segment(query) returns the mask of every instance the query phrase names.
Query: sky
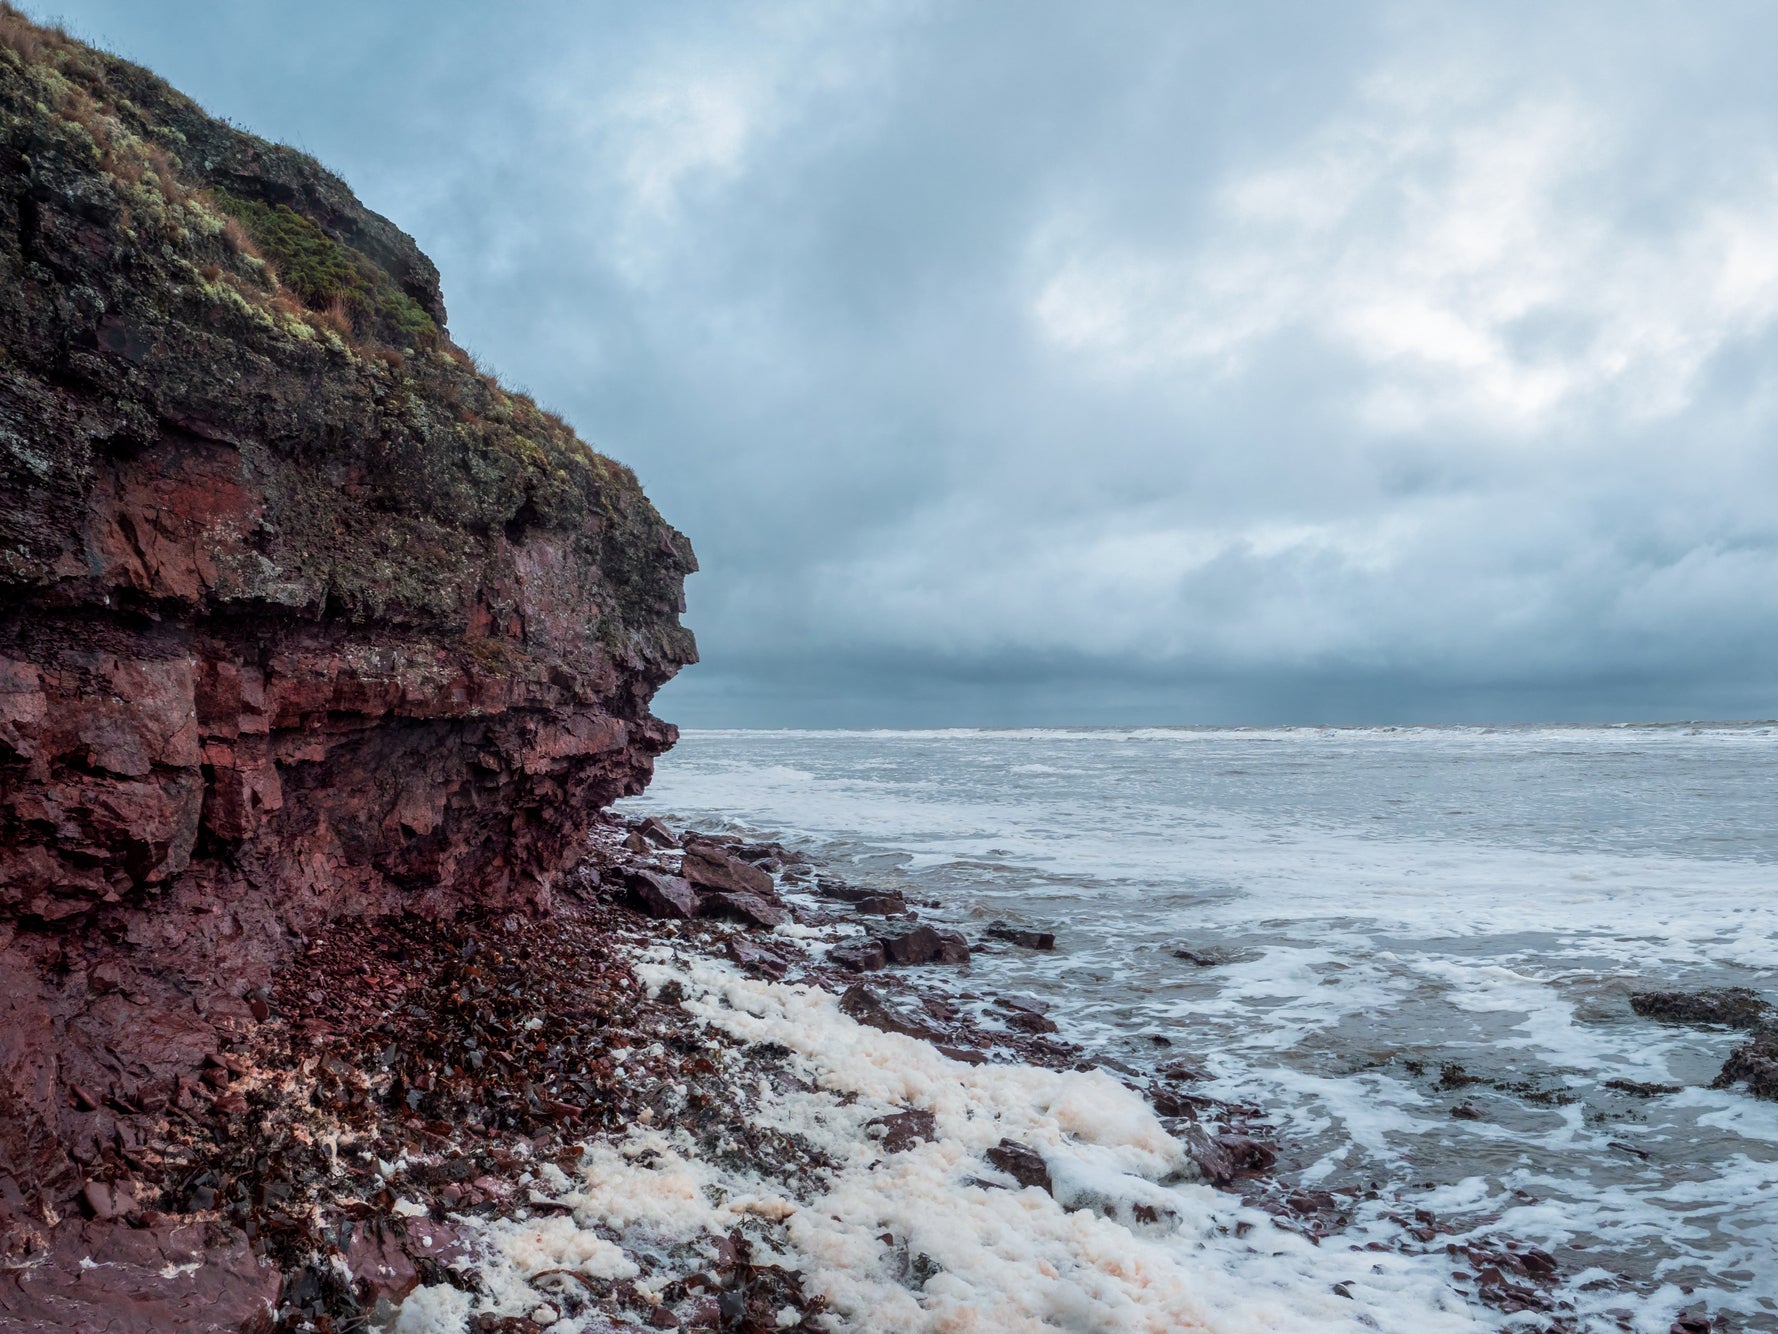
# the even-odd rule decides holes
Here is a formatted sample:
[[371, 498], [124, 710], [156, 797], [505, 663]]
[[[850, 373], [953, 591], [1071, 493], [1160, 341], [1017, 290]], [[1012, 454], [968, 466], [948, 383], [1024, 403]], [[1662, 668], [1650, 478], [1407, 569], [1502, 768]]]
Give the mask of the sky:
[[158, 71], [218, 116], [311, 152], [419, 241], [440, 267], [453, 337], [635, 472], [701, 558], [687, 598], [704, 660], [662, 691], [655, 711], [686, 726], [897, 726], [1716, 719], [1778, 717], [1778, 80], [1778, 10], [1765, 3], [1241, 3], [1003, 0], [720, 4], [62, 0], [31, 11]]

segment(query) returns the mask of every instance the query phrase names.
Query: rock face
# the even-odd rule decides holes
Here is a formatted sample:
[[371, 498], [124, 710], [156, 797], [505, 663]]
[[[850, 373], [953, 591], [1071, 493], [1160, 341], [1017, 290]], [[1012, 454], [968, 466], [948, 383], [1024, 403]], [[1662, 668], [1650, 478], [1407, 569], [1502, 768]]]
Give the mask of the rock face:
[[147, 72], [30, 25], [0, 4], [0, 1232], [15, 1253], [28, 1230], [75, 1209], [88, 1181], [113, 1177], [131, 1115], [157, 1106], [217, 1048], [217, 1029], [251, 1023], [270, 970], [330, 919], [404, 911], [445, 916], [469, 905], [541, 912], [601, 805], [642, 788], [676, 731], [649, 714], [650, 697], [696, 650], [678, 619], [690, 545], [656, 514], [629, 471], [583, 446], [559, 419], [501, 387], [449, 341], [436, 270], [411, 240], [308, 158], [219, 123]]

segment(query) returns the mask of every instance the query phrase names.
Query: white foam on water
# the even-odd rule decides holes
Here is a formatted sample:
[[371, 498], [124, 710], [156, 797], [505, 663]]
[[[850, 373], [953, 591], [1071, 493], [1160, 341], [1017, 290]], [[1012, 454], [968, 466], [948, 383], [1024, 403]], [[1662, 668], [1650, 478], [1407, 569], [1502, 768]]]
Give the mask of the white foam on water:
[[[692, 733], [636, 807], [793, 838], [848, 878], [885, 878], [966, 926], [998, 915], [1063, 928], [1056, 956], [989, 955], [947, 988], [1040, 994], [1067, 1037], [1136, 1058], [1143, 1033], [1167, 1034], [1213, 1073], [1206, 1093], [1259, 1103], [1307, 1154], [1303, 1181], [1379, 1179], [1397, 1199], [1430, 1207], [1429, 1176], [1471, 1183], [1457, 1221], [1508, 1231], [1502, 1217], [1576, 1248], [1572, 1260], [1635, 1274], [1643, 1292], [1566, 1290], [1598, 1328], [1665, 1329], [1677, 1307], [1703, 1298], [1778, 1330], [1778, 1109], [1737, 1092], [1704, 1090], [1735, 1037], [1637, 1020], [1626, 998], [1641, 987], [1742, 984], [1778, 997], [1778, 848], [1769, 813], [1778, 807], [1778, 726], [1767, 725], [1492, 728], [962, 730], [865, 734]], [[1487, 1086], [1439, 1088], [1445, 1061], [1576, 1102], [1549, 1107]], [[1170, 961], [1171, 945], [1236, 945], [1236, 961], [1202, 971]], [[1640, 1098], [1603, 1089], [1609, 1080], [1691, 1085], [1684, 1093]], [[1459, 1097], [1483, 1107], [1483, 1121], [1452, 1121]], [[1416, 1054], [1431, 1073], [1410, 1079], [1399, 1056]]]
[[[456, 1295], [423, 1288], [410, 1300], [399, 1327], [413, 1334], [455, 1334], [470, 1311], [520, 1315], [550, 1298], [532, 1279], [561, 1267], [608, 1279], [636, 1272], [610, 1237], [643, 1251], [723, 1231], [745, 1214], [779, 1224], [769, 1237], [779, 1262], [802, 1270], [804, 1292], [827, 1299], [830, 1328], [892, 1334], [1035, 1334], [1039, 1331], [1152, 1334], [1194, 1329], [1235, 1332], [1401, 1330], [1433, 1334], [1484, 1329], [1448, 1284], [1443, 1257], [1410, 1257], [1362, 1250], [1358, 1240], [1312, 1245], [1227, 1195], [1192, 1182], [1189, 1159], [1143, 1100], [1104, 1074], [956, 1063], [923, 1042], [857, 1025], [821, 990], [748, 979], [723, 963], [677, 959], [657, 948], [637, 970], [653, 990], [678, 981], [689, 1017], [744, 1042], [788, 1047], [794, 1072], [813, 1092], [787, 1085], [767, 1091], [751, 1118], [820, 1149], [836, 1164], [809, 1185], [771, 1181], [769, 1162], [737, 1174], [696, 1156], [685, 1138], [643, 1128], [592, 1149], [581, 1183], [560, 1195], [574, 1215], [479, 1225], [485, 1295], [468, 1305]], [[1027, 1145], [1044, 1157], [1056, 1194], [1012, 1183], [984, 1155], [1005, 1138]], [[912, 1108], [934, 1115], [933, 1139], [888, 1155], [866, 1127], [873, 1118]], [[551, 1327], [558, 1334], [579, 1328], [566, 1318]], [[907, 1274], [918, 1255], [924, 1282]]]

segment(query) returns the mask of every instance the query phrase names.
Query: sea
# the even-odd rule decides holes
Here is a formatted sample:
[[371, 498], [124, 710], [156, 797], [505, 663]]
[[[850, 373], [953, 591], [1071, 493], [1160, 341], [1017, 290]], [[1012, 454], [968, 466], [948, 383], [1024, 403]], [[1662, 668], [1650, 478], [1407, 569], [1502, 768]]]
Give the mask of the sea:
[[[693, 828], [784, 840], [849, 882], [898, 890], [977, 940], [994, 920], [1056, 933], [1054, 953], [1003, 948], [934, 983], [1045, 1006], [1064, 1037], [1120, 1068], [1141, 1072], [1183, 1057], [1203, 1068], [1202, 1093], [1263, 1108], [1278, 1140], [1287, 1184], [1363, 1192], [1352, 1226], [1371, 1238], [1436, 1218], [1436, 1244], [1503, 1239], [1549, 1251], [1577, 1328], [1666, 1332], [1678, 1311], [1703, 1312], [1731, 1329], [1778, 1330], [1778, 1104], [1710, 1085], [1739, 1035], [1638, 1018], [1629, 997], [1644, 989], [1746, 986], [1778, 1002], [1778, 724], [1314, 728], [1119, 728], [897, 731], [689, 731], [661, 762], [649, 792], [625, 805]], [[1477, 1308], [1479, 1323], [1543, 1327]]]

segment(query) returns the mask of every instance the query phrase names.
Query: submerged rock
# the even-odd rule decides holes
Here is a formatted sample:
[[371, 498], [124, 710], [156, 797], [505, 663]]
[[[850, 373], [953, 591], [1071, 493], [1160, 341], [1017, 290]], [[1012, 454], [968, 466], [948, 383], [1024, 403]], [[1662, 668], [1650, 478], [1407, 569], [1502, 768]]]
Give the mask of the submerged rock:
[[1171, 951], [1172, 957], [1192, 964], [1198, 967], [1213, 967], [1227, 964], [1232, 958], [1226, 951], [1218, 950], [1181, 947]]
[[987, 937], [1013, 944], [1022, 948], [1044, 951], [1055, 949], [1056, 940], [1053, 933], [1017, 928], [1003, 921], [994, 921], [984, 931]]
[[1636, 993], [1629, 998], [1632, 1009], [1640, 1016], [1670, 1023], [1692, 1025], [1719, 1025], [1734, 1028], [1751, 1029], [1774, 1018], [1774, 1007], [1751, 989], [1740, 987], [1725, 987], [1690, 991], [1667, 990]]
[[1731, 1052], [1712, 1087], [1724, 1088], [1743, 1083], [1752, 1095], [1778, 1101], [1778, 1030], [1768, 1030], [1755, 1035], [1752, 1040], [1737, 1047]]

